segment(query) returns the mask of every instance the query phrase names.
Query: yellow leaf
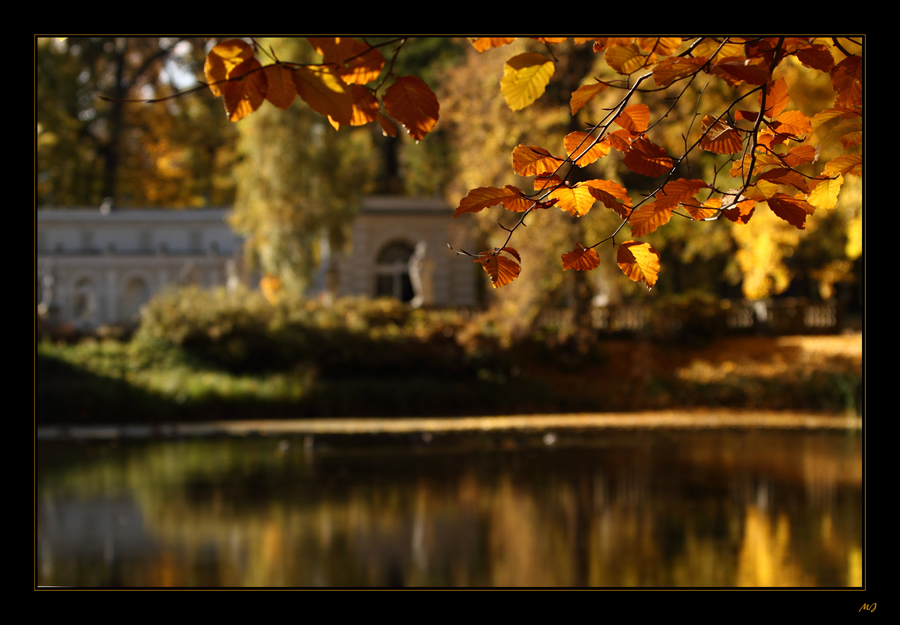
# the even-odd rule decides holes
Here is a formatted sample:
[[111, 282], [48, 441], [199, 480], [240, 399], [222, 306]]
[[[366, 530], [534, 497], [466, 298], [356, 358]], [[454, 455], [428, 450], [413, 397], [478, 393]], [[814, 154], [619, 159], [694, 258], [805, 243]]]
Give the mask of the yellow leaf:
[[422, 79], [415, 76], [400, 76], [396, 81], [385, 93], [383, 101], [388, 113], [403, 125], [412, 138], [418, 141], [425, 137], [435, 126], [439, 117], [439, 103], [434, 93]]
[[633, 281], [638, 282], [643, 281], [650, 290], [656, 283], [660, 269], [660, 262], [658, 253], [650, 244], [632, 240], [621, 244], [617, 252], [617, 264], [626, 276]]
[[323, 57], [323, 65], [329, 65], [333, 64], [335, 72], [348, 84], [365, 84], [377, 79], [381, 73], [385, 61], [380, 51], [361, 41], [348, 37], [340, 37], [324, 38], [309, 37], [307, 39]]
[[500, 82], [501, 86], [501, 91], [509, 107], [514, 111], [523, 109], [532, 103], [543, 94], [555, 69], [554, 63], [542, 55], [535, 53], [523, 53], [508, 60], [504, 66], [504, 74]]
[[646, 54], [635, 42], [628, 45], [615, 45], [609, 48], [605, 54], [605, 60], [610, 67], [619, 73], [624, 74], [630, 74], [640, 69], [651, 65], [655, 63], [657, 59], [655, 54]]
[[810, 191], [807, 201], [813, 206], [817, 208], [833, 209], [835, 207], [840, 190], [843, 183], [843, 177], [839, 173], [835, 178], [831, 178], [814, 181], [815, 186]]
[[549, 199], [556, 199], [558, 208], [576, 217], [582, 217], [590, 210], [595, 200], [590, 188], [586, 186], [571, 187], [561, 186], [549, 193]]

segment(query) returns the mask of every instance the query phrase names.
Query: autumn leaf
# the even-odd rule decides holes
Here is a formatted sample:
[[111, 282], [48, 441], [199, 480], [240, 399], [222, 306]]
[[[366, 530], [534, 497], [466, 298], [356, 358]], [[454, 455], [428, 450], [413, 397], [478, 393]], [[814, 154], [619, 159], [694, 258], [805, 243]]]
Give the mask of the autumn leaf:
[[439, 117], [439, 102], [431, 89], [421, 78], [414, 76], [400, 76], [396, 81], [385, 93], [383, 101], [389, 115], [401, 123], [414, 140], [418, 141], [424, 138], [435, 126]]
[[750, 59], [740, 56], [724, 58], [716, 63], [713, 69], [713, 73], [725, 79], [732, 87], [744, 82], [749, 84], [764, 85], [772, 79], [767, 62], [761, 58]]
[[[353, 98], [352, 109], [351, 126], [362, 126], [374, 121], [379, 113], [379, 103], [377, 99], [370, 90], [363, 86], [356, 84], [350, 84], [350, 88]], [[396, 136], [396, 127], [394, 127], [394, 136]]]
[[281, 280], [277, 276], [269, 275], [264, 275], [259, 282], [259, 288], [264, 298], [273, 306], [278, 304], [283, 289]]
[[707, 61], [707, 57], [671, 57], [664, 59], [654, 66], [652, 71], [654, 80], [658, 87], [667, 87], [677, 80], [691, 75], [700, 71]]
[[614, 123], [625, 129], [637, 134], [645, 132], [649, 125], [650, 114], [649, 107], [645, 104], [637, 104], [627, 107], [620, 112], [618, 116], [614, 119]]
[[657, 58], [655, 54], [646, 54], [636, 43], [631, 43], [627, 45], [616, 45], [609, 48], [605, 54], [605, 60], [610, 67], [621, 74], [630, 74], [642, 68], [649, 66], [656, 62]]
[[279, 64], [267, 65], [263, 70], [265, 74], [267, 83], [266, 99], [275, 106], [283, 109], [287, 109], [295, 99], [297, 93], [291, 69]]
[[299, 96], [316, 112], [329, 117], [335, 122], [341, 125], [350, 125], [353, 115], [353, 94], [350, 88], [332, 68], [324, 66], [306, 66], [293, 69], [293, 79]]
[[584, 85], [578, 88], [572, 95], [570, 99], [570, 103], [571, 113], [573, 116], [586, 105], [589, 101], [608, 88], [606, 84], [598, 82], [594, 84]]
[[582, 271], [596, 268], [600, 263], [599, 256], [593, 248], [585, 248], [582, 244], [578, 243], [576, 249], [562, 255], [562, 262], [564, 271], [570, 269]]
[[672, 205], [663, 205], [651, 200], [633, 212], [632, 211], [629, 221], [631, 228], [632, 236], [641, 237], [654, 231], [660, 226], [665, 224], [670, 220], [672, 213]]
[[800, 111], [785, 111], [778, 115], [778, 117], [771, 123], [771, 127], [776, 133], [789, 136], [791, 138], [797, 138], [801, 137], [812, 130], [812, 126], [808, 117]]
[[843, 177], [839, 174], [834, 178], [815, 179], [811, 184], [812, 187], [809, 193], [807, 200], [809, 204], [817, 208], [833, 209], [836, 205], [837, 200], [843, 181]]
[[[778, 117], [787, 105], [789, 101], [789, 96], [785, 80], [781, 78], [767, 84], [764, 89], [766, 97], [766, 109], [764, 113], [765, 117], [772, 119]], [[762, 104], [763, 91], [761, 91], [757, 99], [759, 104]]]
[[267, 88], [266, 76], [263, 71], [258, 71], [262, 65], [254, 58], [250, 58], [231, 70], [228, 78], [237, 78], [222, 85], [225, 105], [230, 121], [235, 122], [240, 120], [259, 108], [265, 100]]
[[[483, 268], [489, 275], [492, 283], [492, 287], [495, 288], [509, 284], [518, 276], [521, 270], [520, 264], [521, 259], [517, 251], [510, 247], [505, 247], [500, 249], [496, 249], [492, 252], [487, 251], [479, 254], [478, 258], [473, 261], [481, 263]], [[500, 253], [505, 252], [513, 256], [514, 260]]]
[[588, 186], [577, 186], [571, 187], [565, 186], [561, 186], [550, 192], [548, 198], [557, 200], [557, 206], [562, 210], [576, 217], [582, 217], [590, 210], [596, 199]]
[[376, 121], [382, 129], [383, 136], [390, 137], [398, 137], [398, 131], [396, 126], [389, 118], [385, 117], [382, 113], [378, 112], [375, 116]]
[[825, 164], [824, 169], [824, 174], [828, 176], [833, 176], [839, 174], [844, 176], [851, 175], [861, 176], [862, 170], [862, 155], [843, 155], [832, 160]]
[[814, 44], [801, 48], [795, 52], [797, 58], [804, 66], [830, 73], [834, 65], [834, 59], [828, 47], [822, 44]]
[[814, 207], [809, 204], [804, 200], [800, 198], [781, 193], [777, 193], [766, 200], [769, 206], [775, 214], [789, 223], [800, 229], [805, 229], [806, 217], [814, 213]]
[[668, 56], [672, 54], [681, 46], [683, 40], [679, 37], [653, 37], [649, 38], [637, 38], [636, 43], [641, 49], [649, 53], [656, 53], [664, 56]]
[[580, 167], [584, 167], [607, 155], [610, 149], [609, 141], [605, 139], [594, 143], [596, 137], [582, 131], [573, 131], [564, 138], [564, 143], [568, 156], [572, 160]]
[[230, 71], [254, 56], [252, 47], [241, 39], [231, 39], [220, 43], [213, 47], [208, 54], [204, 66], [204, 73], [210, 89], [216, 97], [223, 96], [222, 84], [215, 84], [225, 81], [229, 76]]
[[307, 39], [323, 57], [322, 65], [333, 65], [335, 73], [340, 76], [348, 84], [365, 84], [378, 78], [383, 68], [385, 61], [380, 51], [359, 40], [348, 37], [308, 37]]
[[723, 215], [730, 220], [735, 223], [746, 225], [752, 216], [755, 209], [756, 202], [752, 200], [743, 200], [727, 208], [723, 211]]
[[837, 95], [836, 100], [838, 104], [846, 108], [862, 103], [862, 73], [863, 69], [861, 57], [853, 55], [846, 58], [836, 65], [831, 72], [832, 85]]
[[689, 213], [694, 220], [698, 221], [706, 219], [715, 215], [721, 207], [722, 202], [722, 198], [710, 198], [698, 206], [686, 201], [682, 203], [683, 208]]
[[543, 94], [555, 70], [555, 64], [542, 55], [535, 53], [523, 53], [508, 60], [504, 66], [504, 74], [500, 82], [501, 86], [501, 91], [509, 107], [514, 111], [521, 110], [532, 103]]
[[481, 53], [492, 48], [498, 48], [509, 44], [515, 41], [515, 37], [479, 37], [471, 40], [472, 44], [479, 53]]
[[510, 184], [501, 189], [494, 187], [482, 187], [471, 190], [461, 202], [452, 217], [457, 217], [463, 214], [478, 212], [486, 208], [501, 204], [506, 208], [515, 212], [524, 212], [535, 202], [525, 197], [520, 189]]
[[743, 146], [743, 141], [739, 132], [734, 128], [730, 126], [722, 119], [716, 120], [712, 115], [706, 115], [702, 121], [702, 130], [704, 134], [701, 139], [701, 147], [706, 150], [718, 154], [733, 154], [739, 152]]
[[638, 282], [643, 281], [650, 290], [656, 283], [660, 269], [659, 256], [653, 246], [647, 243], [631, 240], [621, 244], [617, 252], [617, 264], [626, 276], [633, 281]]
[[553, 156], [546, 150], [537, 146], [518, 145], [512, 152], [513, 169], [517, 175], [526, 176], [539, 175], [543, 173], [554, 172], [563, 163], [563, 159]]
[[623, 219], [627, 218], [631, 211], [632, 201], [628, 194], [626, 189], [620, 184], [613, 181], [597, 179], [582, 182], [581, 185], [587, 187], [596, 200], [600, 201], [607, 207], [613, 210], [620, 215]]
[[658, 177], [667, 173], [674, 165], [673, 159], [667, 154], [663, 148], [654, 144], [645, 137], [641, 137], [632, 143], [630, 147], [625, 153], [623, 162], [632, 172], [651, 177]]

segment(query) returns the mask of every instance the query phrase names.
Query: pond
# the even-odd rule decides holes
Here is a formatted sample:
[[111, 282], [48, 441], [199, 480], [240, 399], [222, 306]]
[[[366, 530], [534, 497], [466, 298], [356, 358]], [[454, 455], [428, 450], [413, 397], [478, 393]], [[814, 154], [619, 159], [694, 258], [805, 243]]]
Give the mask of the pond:
[[92, 587], [712, 587], [860, 587], [862, 582], [863, 499], [862, 494], [862, 440], [859, 431], [710, 430], [594, 431], [241, 436], [38, 442], [37, 450], [36, 511], [36, 585]]

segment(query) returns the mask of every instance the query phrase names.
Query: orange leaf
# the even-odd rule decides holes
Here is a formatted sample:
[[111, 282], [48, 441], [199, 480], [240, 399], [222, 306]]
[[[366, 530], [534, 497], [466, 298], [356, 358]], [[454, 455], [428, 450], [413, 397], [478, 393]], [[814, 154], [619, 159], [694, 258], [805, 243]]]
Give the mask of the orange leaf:
[[789, 223], [800, 229], [805, 229], [805, 225], [806, 217], [814, 213], [814, 207], [801, 198], [794, 197], [781, 193], [777, 193], [766, 200], [769, 206], [775, 214]]
[[335, 122], [342, 125], [349, 125], [353, 116], [353, 94], [349, 87], [343, 80], [332, 68], [325, 66], [306, 66], [293, 69], [293, 77], [298, 95], [317, 113], [328, 116]]
[[733, 154], [739, 152], [743, 146], [743, 141], [740, 133], [721, 119], [717, 120], [712, 115], [706, 115], [702, 121], [702, 130], [704, 134], [701, 139], [701, 147], [708, 151], [718, 154]]
[[[632, 201], [624, 187], [618, 183], [607, 180], [596, 179], [583, 182], [581, 185], [588, 187], [594, 198], [600, 201], [607, 207], [618, 213], [623, 219], [628, 217], [632, 205]], [[622, 200], [621, 204], [618, 200]]]
[[704, 57], [689, 58], [691, 57], [669, 57], [659, 62], [653, 69], [653, 78], [658, 87], [667, 87], [677, 80], [699, 72], [706, 62], [708, 58]]
[[673, 54], [681, 46], [682, 39], [678, 37], [654, 37], [652, 38], [637, 38], [636, 42], [641, 49], [647, 52], [652, 52], [666, 56]]
[[564, 138], [564, 144], [569, 158], [575, 162], [580, 167], [584, 167], [607, 155], [610, 149], [610, 145], [607, 139], [594, 143], [596, 138], [582, 131], [573, 131]]
[[526, 176], [538, 175], [545, 173], [554, 172], [562, 164], [563, 160], [550, 154], [549, 151], [537, 146], [518, 145], [512, 152], [513, 169], [517, 175]]
[[645, 104], [636, 104], [626, 107], [613, 121], [621, 127], [634, 133], [642, 133], [648, 129], [650, 114], [649, 107]]
[[779, 134], [787, 135], [793, 138], [798, 138], [813, 130], [808, 117], [800, 111], [791, 110], [779, 114], [776, 120], [772, 122], [771, 127]]
[[818, 158], [818, 151], [816, 147], [811, 145], [799, 145], [790, 149], [787, 154], [783, 156], [784, 164], [790, 167], [796, 167], [803, 164], [810, 163], [814, 163]]
[[514, 111], [521, 110], [532, 103], [543, 94], [555, 70], [555, 64], [542, 55], [535, 53], [522, 53], [508, 60], [504, 66], [504, 74], [500, 81], [502, 94], [509, 107]]
[[528, 209], [535, 202], [523, 196], [522, 191], [512, 185], [508, 185], [502, 189], [494, 187], [482, 187], [471, 190], [461, 202], [453, 217], [457, 217], [461, 214], [479, 212], [486, 208], [501, 204], [506, 208], [518, 212], [522, 212]]
[[319, 53], [323, 55], [323, 65], [334, 65], [334, 71], [348, 84], [365, 84], [377, 79], [381, 73], [385, 61], [380, 51], [359, 40], [347, 37], [318, 38], [309, 36], [307, 39]]
[[232, 39], [220, 43], [213, 47], [207, 56], [204, 67], [204, 73], [212, 93], [217, 97], [223, 95], [222, 84], [215, 84], [226, 80], [229, 76], [230, 71], [248, 59], [253, 58], [254, 54], [251, 46], [240, 39]]
[[657, 202], [649, 202], [633, 212], [629, 220], [629, 224], [631, 227], [632, 236], [641, 237], [654, 231], [659, 227], [665, 224], [671, 219], [673, 205], [662, 205]]
[[[766, 109], [763, 116], [773, 119], [777, 117], [782, 112], [789, 102], [789, 96], [786, 83], [782, 77], [776, 80], [767, 84], [764, 88], [766, 96]], [[763, 92], [761, 91], [757, 99], [761, 106]]]
[[[377, 98], [366, 87], [356, 84], [349, 85], [353, 97], [352, 110], [352, 115], [350, 123], [353, 126], [360, 126], [365, 125], [374, 120], [379, 113], [379, 104]], [[396, 129], [394, 126], [395, 135], [396, 137]]]
[[756, 202], [752, 200], [743, 200], [735, 205], [725, 209], [722, 214], [730, 220], [736, 223], [747, 225], [755, 209]]
[[226, 111], [228, 112], [230, 121], [235, 122], [240, 120], [259, 108], [265, 100], [267, 87], [266, 76], [263, 71], [258, 71], [261, 65], [255, 58], [250, 58], [231, 70], [229, 78], [238, 78], [222, 84]]
[[650, 290], [656, 283], [660, 269], [659, 255], [650, 244], [632, 240], [621, 244], [617, 252], [617, 264], [629, 279], [636, 282], [644, 282]]
[[[483, 252], [472, 262], [480, 262], [483, 268], [490, 276], [493, 288], [495, 288], [509, 284], [519, 275], [521, 268], [519, 263], [520, 259], [519, 255], [515, 249], [507, 247], [490, 252]], [[507, 257], [501, 254], [501, 252], [506, 252], [514, 256], [516, 260]]]
[[698, 206], [692, 204], [688, 201], [685, 201], [682, 205], [694, 220], [702, 220], [713, 216], [721, 208], [722, 198], [710, 198]]
[[581, 271], [595, 269], [600, 263], [600, 259], [596, 252], [593, 248], [586, 248], [581, 244], [577, 242], [577, 248], [562, 255], [563, 270], [573, 269]]
[[591, 208], [596, 199], [588, 186], [578, 186], [574, 187], [560, 186], [549, 193], [548, 198], [557, 200], [557, 206], [562, 210], [576, 217], [583, 217]]
[[266, 76], [267, 83], [266, 98], [274, 105], [279, 108], [286, 109], [291, 105], [297, 94], [291, 70], [283, 65], [267, 65], [263, 70]]
[[658, 177], [667, 173], [674, 165], [673, 159], [668, 155], [663, 148], [654, 144], [643, 136], [632, 143], [630, 147], [625, 153], [623, 162], [632, 172], [651, 177]]
[[655, 54], [645, 54], [643, 50], [635, 43], [631, 43], [627, 45], [615, 45], [608, 48], [605, 54], [605, 60], [610, 67], [619, 73], [624, 74], [630, 74], [644, 67], [654, 64], [657, 59]]
[[861, 176], [862, 170], [862, 155], [842, 155], [828, 162], [824, 167], [824, 174], [828, 176], [833, 176], [839, 174], [844, 176], [849, 175]]
[[498, 48], [511, 43], [515, 40], [515, 37], [481, 37], [470, 40], [472, 44], [479, 53], [483, 52], [491, 48]]
[[439, 102], [431, 89], [422, 79], [415, 76], [400, 76], [396, 81], [385, 93], [383, 101], [390, 116], [400, 122], [417, 142], [422, 139], [435, 127], [439, 117]]
[[570, 103], [571, 113], [573, 116], [593, 98], [608, 88], [608, 85], [599, 82], [594, 84], [581, 86], [571, 95]]

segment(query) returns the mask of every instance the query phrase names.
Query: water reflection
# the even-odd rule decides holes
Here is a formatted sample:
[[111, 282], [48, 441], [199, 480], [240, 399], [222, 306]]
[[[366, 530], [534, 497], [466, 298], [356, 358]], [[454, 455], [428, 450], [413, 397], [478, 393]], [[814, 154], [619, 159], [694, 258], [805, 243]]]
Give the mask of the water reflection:
[[334, 587], [389, 586], [588, 586], [603, 587], [860, 586], [862, 529], [861, 444], [858, 434], [726, 431], [586, 434], [527, 435], [467, 436], [434, 435], [431, 440], [352, 437], [208, 439], [107, 443], [39, 443], [37, 553], [39, 585], [219, 587], [273, 586]]

